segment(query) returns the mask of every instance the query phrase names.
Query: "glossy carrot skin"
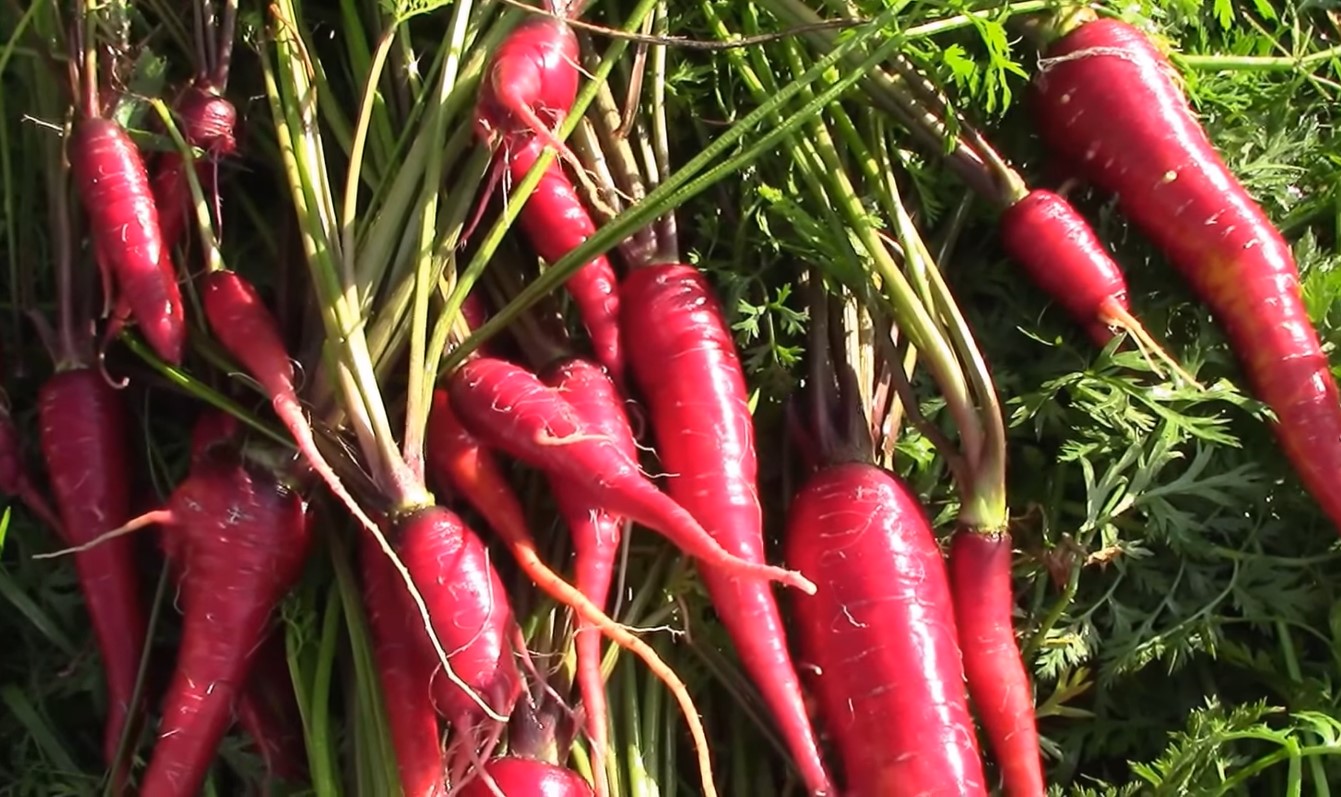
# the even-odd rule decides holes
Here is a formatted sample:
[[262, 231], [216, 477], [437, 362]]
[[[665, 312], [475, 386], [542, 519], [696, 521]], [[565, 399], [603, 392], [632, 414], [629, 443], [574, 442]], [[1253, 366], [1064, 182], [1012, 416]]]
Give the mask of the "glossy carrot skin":
[[557, 124], [567, 115], [576, 99], [578, 83], [579, 45], [571, 28], [561, 20], [540, 16], [531, 16], [522, 22], [506, 37], [493, 55], [476, 107], [475, 127], [477, 135], [487, 143], [497, 136], [527, 130], [537, 134], [547, 133], [544, 123]]
[[441, 727], [433, 702], [432, 686], [436, 664], [417, 619], [418, 614], [392, 564], [370, 534], [361, 534], [359, 557], [363, 586], [364, 604], [367, 608], [375, 662], [381, 687], [404, 797], [446, 797], [446, 762], [441, 737]]
[[[500, 791], [507, 797], [590, 797], [593, 793], [589, 785], [576, 773], [568, 769], [540, 761], [514, 757], [504, 757], [490, 760], [483, 768], [483, 772], [493, 779]], [[458, 797], [495, 797], [495, 793], [482, 775], [476, 775], [463, 785], [457, 793]]]
[[[535, 190], [521, 209], [518, 221], [527, 238], [541, 258], [552, 265], [595, 234], [596, 228], [573, 184], [564, 173], [561, 164], [556, 160], [551, 162]], [[564, 285], [576, 305], [591, 340], [596, 359], [608, 369], [616, 384], [623, 385], [625, 367], [618, 325], [619, 307], [618, 276], [606, 255], [599, 255], [573, 273]], [[537, 137], [513, 138], [505, 155], [513, 182], [520, 182], [534, 165], [544, 149], [544, 141]]]
[[180, 364], [185, 343], [186, 329], [180, 291], [169, 258], [160, 230], [158, 213], [142, 156], [123, 128], [112, 120], [93, 118], [77, 122], [67, 149], [74, 179], [89, 218], [90, 231], [134, 317], [148, 343], [160, 357], [173, 364]]
[[[127, 415], [120, 396], [93, 367], [61, 371], [43, 383], [38, 398], [41, 447], [67, 546], [85, 544], [124, 523], [130, 516], [128, 476], [132, 467]], [[124, 727], [136, 722], [131, 702], [146, 639], [147, 619], [131, 537], [113, 538], [74, 555], [74, 563], [102, 660], [108, 695], [108, 716], [104, 738], [104, 755], [111, 762]]]
[[[395, 547], [423, 598], [435, 632], [456, 674], [497, 713], [507, 716], [520, 695], [521, 683], [510, 642], [515, 623], [507, 594], [482, 541], [456, 514], [441, 506], [419, 508], [397, 522], [394, 538]], [[436, 675], [432, 686], [438, 709], [460, 732], [473, 727], [482, 714], [478, 705], [442, 673]], [[430, 645], [415, 608], [410, 615], [421, 645]], [[414, 606], [398, 575], [395, 582], [408, 605]], [[436, 654], [431, 661], [437, 666]]]
[[[720, 544], [736, 555], [759, 563], [764, 560], [762, 514], [757, 491], [757, 462], [752, 421], [742, 366], [721, 307], [706, 280], [692, 265], [671, 264], [636, 268], [622, 282], [621, 327], [628, 343], [629, 367], [648, 409], [669, 494], [696, 517]], [[707, 566], [699, 568], [716, 610], [734, 642], [744, 668], [761, 693], [811, 795], [836, 794], [822, 760], [804, 704], [776, 599], [768, 585], [757, 580], [741, 579]]]
[[467, 429], [487, 444], [571, 484], [573, 489], [583, 491], [591, 502], [658, 531], [690, 555], [744, 575], [798, 585], [804, 582], [785, 570], [733, 555], [705, 531], [693, 515], [655, 486], [615, 442], [595, 432], [561, 394], [518, 365], [498, 358], [474, 357], [449, 376], [448, 391], [453, 408]]
[[1003, 246], [1008, 254], [1043, 292], [1059, 303], [1074, 320], [1086, 328], [1091, 338], [1101, 347], [1114, 337], [1113, 326], [1120, 326], [1116, 311], [1124, 315], [1130, 313], [1127, 284], [1121, 271], [1088, 223], [1066, 199], [1050, 191], [1036, 189], [1003, 212], [998, 224]]
[[[580, 490], [573, 489], [567, 481], [555, 479], [551, 482], [557, 507], [569, 529], [574, 549], [575, 586], [595, 604], [604, 608], [607, 604], [622, 535], [623, 518], [590, 501]], [[605, 436], [616, 443], [630, 459], [637, 460], [637, 445], [625, 411], [619, 389], [597, 364], [580, 358], [570, 358], [552, 365], [541, 374], [542, 381], [562, 393], [595, 433]], [[591, 624], [579, 619], [575, 630], [576, 678], [586, 713], [587, 732], [597, 748], [599, 760], [608, 745], [607, 722], [608, 713], [604, 681], [601, 674], [601, 634]]]
[[1010, 797], [1041, 797], [1046, 793], [1032, 691], [1012, 626], [1011, 541], [1009, 535], [980, 533], [962, 528], [954, 534], [948, 559], [956, 622], [970, 697], [1002, 773], [1005, 792]]
[[821, 590], [815, 595], [793, 597], [799, 656], [814, 669], [813, 681], [823, 721], [842, 760], [846, 797], [963, 797], [988, 794], [964, 679], [950, 588], [942, 555], [921, 504], [907, 487], [874, 465], [846, 462], [824, 468], [810, 478], [794, 498], [788, 513], [785, 547], [788, 564], [814, 574]]
[[249, 677], [254, 653], [269, 630], [271, 614], [300, 575], [310, 546], [309, 520], [303, 500], [270, 474], [249, 466], [229, 452], [198, 462], [173, 494], [167, 507], [174, 517], [165, 532], [183, 537], [184, 574], [179, 599], [183, 609], [183, 633], [173, 678], [165, 695], [157, 742], [141, 784], [140, 797], [186, 797], [200, 792], [223, 735], [232, 723], [237, 696]]
[[1289, 247], [1260, 206], [1246, 193], [1215, 150], [1171, 76], [1173, 67], [1142, 32], [1120, 21], [1106, 19], [1085, 24], [1056, 43], [1047, 54], [1052, 60], [1034, 82], [1034, 101], [1042, 139], [1079, 175], [1117, 197], [1121, 211], [1164, 253], [1221, 323], [1253, 391], [1277, 413], [1277, 439], [1303, 482], [1335, 525], [1341, 526], [1341, 493], [1334, 486], [1341, 469], [1341, 397], [1301, 298], [1298, 270]]

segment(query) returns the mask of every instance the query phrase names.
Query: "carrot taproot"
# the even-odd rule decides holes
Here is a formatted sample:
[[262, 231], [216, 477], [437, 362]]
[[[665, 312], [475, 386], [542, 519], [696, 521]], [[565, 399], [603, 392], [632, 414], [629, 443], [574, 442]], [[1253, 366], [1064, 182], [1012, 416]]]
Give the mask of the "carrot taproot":
[[[573, 609], [579, 622], [593, 626], [614, 643], [638, 656], [676, 699], [685, 717], [696, 751], [705, 797], [716, 795], [712, 779], [710, 752], [701, 719], [685, 684], [648, 644], [611, 619], [581, 591], [556, 574], [541, 560], [519, 499], [508, 483], [496, 458], [463, 426], [453, 410], [446, 390], [435, 390], [429, 418], [426, 452], [428, 472], [433, 481], [467, 500], [503, 540], [525, 573], [551, 598]], [[597, 789], [606, 786], [605, 779], [598, 774]]]
[[580, 163], [567, 147], [552, 132], [565, 119], [576, 99], [578, 85], [579, 45], [572, 28], [561, 19], [535, 15], [524, 20], [506, 36], [493, 55], [481, 85], [475, 111], [474, 128], [478, 137], [491, 146], [517, 139], [517, 133], [528, 133], [552, 148], [570, 163]]
[[913, 797], [987, 795], [985, 779], [965, 685], [949, 582], [941, 552], [921, 505], [906, 486], [877, 467], [859, 461], [826, 466], [810, 477], [795, 496], [788, 513], [784, 546], [788, 564], [814, 574], [821, 589], [816, 595], [793, 598], [799, 657], [814, 673], [812, 678], [823, 723], [843, 764], [844, 794], [850, 797]]
[[87, 215], [95, 247], [150, 346], [165, 362], [180, 364], [185, 344], [186, 328], [181, 295], [159, 225], [159, 217], [143, 159], [137, 147], [117, 122], [101, 118], [78, 119], [68, 143], [68, 155], [74, 180]]
[[1012, 626], [1011, 537], [1004, 533], [989, 534], [962, 528], [953, 535], [949, 556], [949, 572], [954, 601], [954, 612], [970, 697], [1001, 771], [1005, 793], [1011, 797], [1040, 797], [1046, 793], [1033, 695]]
[[[603, 607], [608, 599], [624, 523], [623, 518], [588, 500], [580, 490], [573, 490], [565, 480], [554, 480], [552, 484], [556, 505], [569, 529], [574, 550], [575, 586], [595, 604]], [[546, 368], [541, 375], [542, 381], [563, 394], [596, 434], [608, 437], [632, 460], [638, 457], [636, 440], [623, 407], [620, 392], [611, 378], [594, 363], [580, 358], [566, 358]], [[608, 712], [604, 682], [601, 672], [601, 639], [596, 627], [579, 619], [575, 632], [576, 678], [585, 712], [587, 732], [592, 742], [592, 767], [598, 778], [598, 792], [604, 794], [604, 756], [608, 747]]]
[[1126, 280], [1117, 264], [1108, 253], [1089, 224], [1066, 199], [1051, 191], [1035, 189], [1005, 210], [998, 222], [1003, 246], [1010, 257], [1026, 271], [1032, 281], [1049, 296], [1057, 300], [1072, 318], [1086, 328], [1092, 340], [1102, 347], [1114, 337], [1114, 329], [1144, 330], [1141, 324], [1131, 313]]
[[[576, 189], [557, 162], [551, 162], [538, 185], [521, 209], [518, 222], [538, 255], [552, 265], [593, 235], [597, 230]], [[618, 325], [619, 303], [616, 273], [608, 258], [603, 253], [577, 269], [565, 283], [565, 288], [574, 301], [591, 341], [596, 359], [607, 369], [617, 385], [624, 385], [624, 361]], [[542, 139], [529, 138], [511, 143], [505, 156], [513, 180], [521, 181], [539, 159], [545, 145]]]
[[520, 366], [502, 359], [481, 356], [470, 359], [449, 377], [448, 393], [454, 409], [466, 428], [486, 443], [553, 476], [565, 479], [595, 504], [659, 532], [695, 558], [720, 571], [762, 582], [773, 580], [811, 592], [814, 586], [801, 575], [729, 552], [705, 531], [693, 515], [659, 489], [638, 468], [638, 463], [582, 418], [563, 395]]
[[[480, 538], [454, 512], [442, 506], [425, 506], [396, 520], [393, 545], [426, 604], [434, 632], [448, 654], [448, 662], [460, 679], [494, 711], [506, 717], [521, 694], [521, 681], [511, 644], [515, 620], [508, 597], [487, 550]], [[438, 709], [461, 734], [474, 734], [480, 724], [481, 708], [462, 688], [443, 677], [434, 679], [433, 692]], [[421, 627], [422, 645], [430, 644]], [[401, 588], [407, 602], [411, 596]]]
[[1119, 20], [1103, 19], [1083, 24], [1052, 45], [1033, 84], [1033, 101], [1043, 142], [1083, 178], [1117, 197], [1120, 211], [1158, 247], [1211, 310], [1225, 331], [1251, 389], [1274, 411], [1277, 440], [1303, 483], [1334, 524], [1341, 528], [1341, 493], [1335, 489], [1335, 475], [1341, 471], [1341, 396], [1302, 299], [1297, 266], [1287, 242], [1218, 154], [1175, 81], [1171, 64], [1141, 31]]
[[[126, 412], [120, 396], [94, 368], [83, 367], [60, 371], [45, 381], [38, 394], [40, 446], [61, 520], [59, 527], [67, 545], [84, 544], [125, 522], [130, 515], [131, 453]], [[147, 618], [131, 539], [113, 539], [75, 554], [74, 564], [103, 665], [108, 701], [108, 712], [103, 743], [105, 759], [112, 764], [122, 733], [136, 733], [140, 708], [132, 706], [133, 692], [146, 642]]]
[[517, 757], [500, 757], [488, 761], [474, 777], [462, 785], [457, 793], [459, 797], [514, 797], [590, 797], [594, 793], [586, 781], [573, 771], [547, 762]]
[[[763, 517], [758, 495], [754, 432], [741, 363], [722, 310], [710, 286], [696, 268], [678, 263], [637, 267], [622, 282], [621, 328], [628, 345], [629, 368], [646, 404], [670, 495], [697, 519], [720, 544], [736, 556], [755, 562], [764, 562]], [[745, 669], [759, 689], [811, 795], [835, 795], [809, 721], [777, 602], [767, 583], [739, 577], [729, 569], [704, 564], [700, 574]]]
[[254, 654], [267, 633], [272, 613], [300, 574], [309, 549], [311, 532], [305, 502], [273, 473], [225, 450], [194, 464], [185, 480], [174, 490], [165, 509], [143, 516], [127, 526], [147, 520], [167, 526], [167, 533], [181, 536], [183, 630], [174, 674], [164, 696], [158, 738], [139, 788], [142, 797], [182, 797], [199, 793], [221, 740], [232, 721], [236, 698], [249, 677]]
[[386, 711], [401, 784], [405, 797], [446, 797], [446, 764], [439, 720], [431, 697], [436, 658], [426, 644], [419, 644], [418, 638], [424, 631], [399, 575], [371, 534], [361, 534], [359, 555], [363, 594], [373, 642], [373, 653]]

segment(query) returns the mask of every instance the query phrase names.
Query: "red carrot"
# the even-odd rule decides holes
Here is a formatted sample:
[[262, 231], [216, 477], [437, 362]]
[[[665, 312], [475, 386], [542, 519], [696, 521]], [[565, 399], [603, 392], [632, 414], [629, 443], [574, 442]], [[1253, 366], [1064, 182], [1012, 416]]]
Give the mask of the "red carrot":
[[220, 269], [201, 277], [202, 301], [207, 322], [221, 346], [243, 366], [270, 398], [276, 414], [284, 424], [308, 463], [327, 486], [366, 528], [374, 524], [354, 500], [318, 447], [310, 424], [296, 395], [294, 368], [278, 331], [278, 324], [250, 283], [234, 272]]
[[684, 551], [721, 572], [761, 581], [775, 580], [810, 592], [813, 586], [800, 575], [729, 551], [713, 539], [690, 513], [660, 490], [638, 470], [638, 464], [611, 440], [594, 430], [561, 394], [518, 365], [499, 359], [475, 356], [451, 375], [448, 390], [452, 405], [466, 427], [485, 442], [582, 490], [591, 502], [662, 533]]
[[[698, 712], [683, 682], [645, 642], [611, 619], [580, 591], [551, 570], [540, 558], [520, 501], [508, 483], [498, 462], [460, 422], [453, 410], [446, 391], [437, 389], [434, 394], [427, 432], [426, 464], [433, 481], [460, 495], [478, 511], [505, 543], [526, 574], [551, 598], [573, 609], [580, 623], [593, 626], [614, 642], [639, 657], [674, 696], [684, 713], [697, 754], [697, 761], [704, 784], [705, 797], [717, 794], [711, 782], [711, 759], [704, 730]], [[597, 788], [604, 788], [605, 780], [598, 775]]]
[[174, 677], [166, 692], [158, 740], [141, 784], [141, 797], [198, 794], [220, 743], [232, 720], [236, 696], [247, 680], [255, 652], [267, 632], [272, 612], [299, 576], [309, 548], [310, 530], [303, 500], [272, 475], [244, 462], [229, 451], [194, 464], [187, 478], [174, 491], [166, 509], [143, 516], [130, 524], [160, 523], [182, 538], [183, 574], [179, 599], [184, 611], [183, 630]]
[[1085, 219], [1062, 197], [1050, 191], [1035, 189], [1006, 210], [999, 221], [1003, 247], [1045, 293], [1061, 303], [1074, 320], [1086, 327], [1094, 341], [1102, 346], [1112, 339], [1114, 329], [1125, 329], [1149, 339], [1139, 321], [1130, 313], [1127, 284], [1120, 270]]
[[789, 510], [785, 546], [787, 563], [815, 574], [821, 590], [814, 596], [798, 596], [793, 600], [800, 656], [812, 668], [821, 717], [841, 758], [847, 797], [955, 796], [988, 794], [966, 692], [948, 580], [941, 552], [920, 503], [904, 485], [873, 465], [853, 462], [826, 467], [806, 481]]
[[[203, 150], [208, 157], [196, 161], [196, 172], [207, 198], [216, 187], [215, 178], [218, 160], [231, 154], [237, 149], [234, 131], [237, 121], [236, 109], [209, 80], [199, 80], [192, 83], [176, 102], [175, 108], [184, 140], [193, 147]], [[161, 154], [154, 165], [152, 188], [158, 209], [164, 245], [170, 250], [177, 245], [190, 222], [193, 203], [185, 170], [185, 159], [179, 151], [171, 150]]]
[[436, 659], [426, 642], [420, 644], [424, 629], [395, 568], [370, 534], [360, 534], [360, 560], [363, 582], [363, 591], [373, 643], [373, 653], [380, 682], [404, 797], [446, 797], [446, 765], [439, 722], [432, 698], [432, 685]]
[[274, 628], [254, 655], [250, 676], [239, 697], [237, 708], [238, 723], [254, 742], [265, 767], [268, 777], [291, 783], [302, 782], [309, 776], [301, 715], [296, 700], [286, 653], [283, 628]]
[[1301, 297], [1298, 270], [1287, 242], [1218, 156], [1175, 81], [1171, 64], [1139, 30], [1120, 21], [1107, 19], [1086, 23], [1053, 45], [1035, 84], [1035, 101], [1043, 140], [1086, 179], [1117, 196], [1121, 211], [1159, 247], [1221, 322], [1253, 391], [1275, 411], [1277, 439], [1303, 482], [1335, 525], [1341, 528], [1341, 491], [1335, 490], [1335, 475], [1341, 471], [1341, 397]]
[[68, 146], [68, 155], [76, 186], [82, 198], [95, 248], [99, 251], [149, 344], [160, 357], [173, 364], [180, 364], [185, 343], [186, 329], [179, 287], [162, 238], [157, 208], [151, 191], [145, 166], [139, 151], [119, 123], [103, 118], [87, 118], [77, 121]]
[[563, 21], [552, 17], [530, 16], [519, 24], [503, 41], [493, 56], [480, 89], [475, 115], [475, 130], [481, 140], [492, 145], [521, 138], [513, 134], [528, 132], [575, 164], [579, 162], [552, 131], [565, 119], [576, 99], [578, 83], [579, 44], [571, 28]]
[[[85, 544], [126, 521], [129, 516], [131, 458], [125, 411], [120, 396], [94, 368], [78, 368], [59, 372], [43, 383], [38, 398], [41, 448], [60, 515], [65, 544]], [[139, 712], [130, 705], [145, 644], [147, 622], [131, 539], [112, 539], [76, 554], [74, 563], [102, 660], [108, 696], [108, 715], [104, 736], [104, 757], [112, 764], [122, 732], [135, 733]]]
[[[647, 404], [670, 495], [696, 518], [730, 552], [749, 561], [764, 562], [762, 515], [757, 492], [757, 467], [753, 427], [741, 364], [722, 310], [706, 281], [693, 266], [671, 264], [636, 268], [621, 285], [622, 302], [621, 327], [628, 343], [630, 368]], [[776, 601], [768, 585], [757, 579], [741, 579], [728, 569], [705, 565], [700, 571], [716, 610], [737, 648], [741, 662], [764, 698], [811, 794], [835, 795], [807, 716]]]
[[[575, 188], [557, 162], [551, 162], [540, 182], [521, 210], [518, 222], [539, 256], [552, 265], [595, 234], [596, 227]], [[592, 343], [596, 358], [609, 372], [617, 385], [624, 385], [624, 362], [618, 326], [619, 304], [616, 273], [606, 255], [599, 255], [573, 273], [564, 285], [576, 304]], [[521, 181], [539, 158], [546, 144], [541, 138], [511, 139], [506, 156], [513, 181]]]
[[949, 560], [956, 621], [970, 696], [1001, 770], [1006, 794], [1012, 797], [1041, 797], [1046, 791], [1041, 760], [1033, 696], [1012, 626], [1011, 540], [1008, 534], [985, 534], [962, 528], [952, 539]]
[[571, 770], [541, 761], [512, 757], [491, 759], [483, 768], [481, 772], [464, 784], [457, 793], [459, 797], [497, 797], [500, 793], [504, 797], [591, 797], [592, 791], [587, 782]]
[[[625, 519], [588, 500], [583, 493], [563, 480], [553, 480], [553, 494], [559, 511], [569, 528], [574, 549], [576, 587], [596, 605], [604, 607], [608, 599]], [[579, 358], [569, 358], [552, 365], [542, 375], [543, 381], [563, 394], [594, 432], [611, 440], [632, 460], [638, 457], [636, 441], [625, 412], [619, 390], [607, 375], [593, 363]], [[579, 619], [575, 632], [576, 678], [585, 711], [587, 732], [592, 741], [592, 767], [598, 778], [599, 792], [604, 793], [604, 756], [608, 746], [608, 713], [604, 682], [601, 672], [601, 638], [596, 628]]]
[[[509, 642], [516, 623], [506, 592], [482, 541], [456, 514], [441, 506], [423, 507], [397, 521], [393, 543], [428, 609], [433, 628], [456, 675], [494, 711], [506, 717], [520, 695], [521, 683]], [[439, 710], [460, 732], [474, 733], [483, 713], [474, 699], [440, 673], [432, 688]], [[419, 627], [423, 645], [429, 645], [427, 634]], [[406, 602], [411, 599], [401, 586]]]

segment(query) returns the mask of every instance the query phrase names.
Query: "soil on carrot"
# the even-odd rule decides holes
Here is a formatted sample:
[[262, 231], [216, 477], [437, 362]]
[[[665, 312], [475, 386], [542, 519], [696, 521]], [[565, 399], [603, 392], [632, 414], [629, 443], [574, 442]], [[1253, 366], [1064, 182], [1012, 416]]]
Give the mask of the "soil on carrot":
[[[962, 0], [909, 4], [897, 20], [905, 61], [953, 99], [953, 106], [1031, 186], [1062, 192], [1092, 225], [1126, 276], [1133, 312], [1199, 384], [1190, 386], [1122, 338], [1103, 350], [1008, 259], [999, 244], [997, 209], [856, 86], [843, 96], [854, 127], [840, 130], [848, 172], [862, 174], [852, 144], [860, 142], [898, 186], [988, 364], [1007, 425], [1007, 498], [1014, 548], [1014, 627], [1033, 686], [1047, 782], [1055, 795], [1324, 793], [1341, 779], [1341, 698], [1335, 687], [1341, 650], [1341, 551], [1336, 530], [1301, 486], [1270, 430], [1270, 411], [1251, 396], [1220, 326], [1109, 198], [1076, 181], [1040, 144], [1029, 102], [1053, 2]], [[298, 20], [319, 89], [322, 154], [292, 171], [275, 141], [298, 135], [301, 103], [268, 82], [286, 80], [270, 3], [181, 3], [111, 2], [82, 33], [104, 42], [99, 61], [121, 98], [110, 111], [151, 159], [174, 144], [145, 98], [171, 98], [198, 70], [197, 19], [238, 13], [228, 96], [239, 108], [238, 151], [218, 159], [205, 214], [227, 266], [248, 277], [277, 317], [322, 448], [365, 507], [381, 487], [341, 406], [309, 262], [317, 257], [287, 181], [309, 180], [311, 209], [341, 203], [360, 112], [368, 114], [356, 213], [357, 271], [376, 287], [362, 297], [380, 387], [396, 436], [414, 413], [412, 289], [424, 217], [469, 218], [479, 186], [469, 115], [494, 22], [518, 11], [476, 1], [457, 30], [459, 0], [356, 4], [305, 0]], [[1334, 364], [1341, 333], [1341, 147], [1334, 135], [1341, 99], [1341, 14], [1313, 0], [1149, 0], [1099, 6], [1157, 37], [1218, 152], [1294, 248], [1307, 309]], [[808, 442], [796, 432], [812, 380], [809, 280], [869, 279], [848, 222], [801, 168], [805, 127], [676, 207], [673, 251], [708, 275], [731, 322], [752, 398], [769, 564], [779, 564], [788, 504], [805, 479]], [[59, 200], [62, 127], [75, 100], [64, 86], [74, 3], [0, 5], [0, 394], [19, 428], [36, 485], [50, 495], [37, 444], [36, 392], [52, 368], [38, 314], [56, 317], [56, 264], [67, 257], [78, 275], [76, 305], [92, 321], [102, 308], [101, 282], [75, 195]], [[102, 734], [107, 705], [96, 645], [70, 557], [34, 558], [62, 547], [57, 535], [17, 500], [0, 502], [0, 795], [105, 794]], [[358, 528], [335, 499], [310, 486], [320, 514], [311, 561], [278, 617], [302, 715], [312, 783], [281, 783], [268, 774], [251, 738], [234, 727], [218, 752], [206, 794], [308, 794], [375, 793], [395, 777], [357, 578]], [[823, 54], [813, 31], [757, 40], [740, 50], [673, 44], [661, 50], [630, 41], [571, 147], [590, 172], [576, 184], [596, 216], [634, 204], [636, 192], [584, 195], [625, 170], [615, 129], [630, 85], [642, 85], [627, 149], [666, 180], [759, 106], [745, 69], [774, 95]], [[805, 791], [756, 688], [744, 673], [693, 564], [651, 530], [626, 530], [606, 612], [639, 632], [687, 683], [708, 733], [719, 794], [803, 795]], [[104, 364], [131, 413], [136, 511], [158, 507], [188, 470], [191, 426], [207, 402], [243, 417], [246, 435], [285, 440], [266, 399], [209, 336], [192, 283], [207, 264], [194, 214], [176, 258], [191, 339], [181, 370], [168, 369], [135, 339], [111, 341]], [[572, 617], [528, 581], [465, 499], [436, 494], [485, 538], [526, 641], [525, 694], [497, 753], [546, 759], [591, 775], [574, 667]], [[697, 758], [676, 702], [637, 659], [606, 643], [611, 795], [701, 794]], [[921, 360], [908, 381], [914, 398], [885, 460], [922, 500], [943, 544], [961, 512], [959, 490], [927, 424], [954, 438], [957, 419]], [[464, 242], [442, 230], [428, 243], [436, 265], [459, 277], [477, 255], [488, 263], [472, 295], [494, 312], [549, 269], [516, 227], [498, 244], [489, 231], [507, 205], [496, 198]], [[142, 775], [179, 641], [179, 611], [154, 529], [134, 537], [154, 625], [141, 685], [151, 721], [124, 750]], [[768, 11], [792, 0], [675, 2], [645, 30], [708, 44], [791, 28]], [[544, 474], [513, 462], [508, 471], [548, 564], [571, 575], [572, 547]], [[393, 190], [398, 173], [427, 166], [416, 141], [443, 107], [441, 174]], [[532, 309], [590, 350], [581, 319], [560, 287]], [[577, 20], [619, 29], [643, 3], [592, 0]], [[876, 17], [890, 0], [796, 1], [822, 16]], [[579, 27], [587, 79], [616, 38]], [[660, 478], [646, 412], [629, 411], [649, 477]], [[379, 209], [426, 190], [435, 185], [437, 205], [401, 204], [396, 229], [378, 227]], [[884, 241], [897, 236], [878, 191], [860, 206]], [[443, 66], [459, 70], [458, 93], [435, 108]], [[434, 277], [428, 290], [433, 319], [456, 281]], [[724, 162], [770, 132], [765, 121], [719, 155]], [[792, 114], [831, 83], [820, 79], [778, 110]], [[362, 103], [378, 52], [387, 57], [374, 102]], [[610, 250], [622, 274], [641, 244]], [[489, 344], [510, 357], [517, 342], [506, 331]], [[460, 61], [444, 55], [456, 35], [464, 42]], [[595, 141], [608, 142], [599, 164], [588, 157]], [[984, 745], [988, 782], [1000, 776]]]

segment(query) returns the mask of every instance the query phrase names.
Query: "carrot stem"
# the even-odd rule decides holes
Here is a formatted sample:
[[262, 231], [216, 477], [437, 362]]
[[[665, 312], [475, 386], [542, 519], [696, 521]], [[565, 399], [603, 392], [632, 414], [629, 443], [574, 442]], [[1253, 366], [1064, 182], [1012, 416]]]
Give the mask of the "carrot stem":
[[[864, 71], [888, 57], [903, 44], [898, 38], [890, 38], [853, 69], [780, 125], [774, 126], [745, 150], [714, 167], [709, 166], [793, 98], [802, 87], [816, 81], [846, 55], [884, 30], [906, 3], [901, 2], [885, 11], [835, 47], [833, 51], [811, 66], [803, 77], [791, 83], [765, 104], [745, 116], [648, 195], [646, 199], [622, 213], [548, 269], [457, 348], [444, 361], [442, 370], [449, 371], [457, 367], [486, 340], [506, 328], [516, 315], [547, 295], [593, 257], [608, 251], [633, 232], [645, 226], [670, 207], [680, 204], [768, 153], [806, 119], [840, 96], [861, 79]], [[549, 162], [543, 155], [536, 165]]]

